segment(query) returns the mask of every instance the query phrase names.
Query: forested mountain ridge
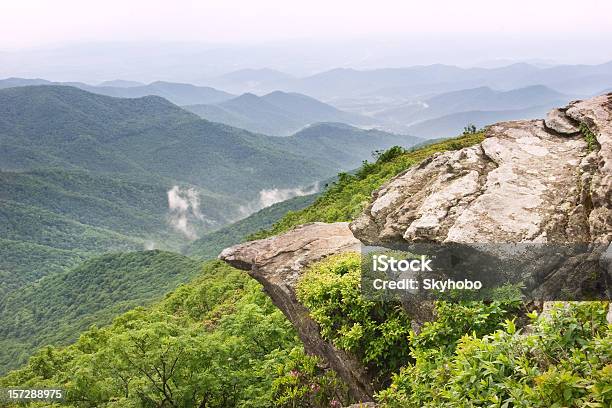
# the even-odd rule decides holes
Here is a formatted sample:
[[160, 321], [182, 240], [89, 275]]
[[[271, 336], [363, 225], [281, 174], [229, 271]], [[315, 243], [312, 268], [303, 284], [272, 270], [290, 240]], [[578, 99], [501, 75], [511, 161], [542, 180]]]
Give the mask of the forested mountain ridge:
[[279, 91], [275, 91], [261, 96], [247, 93], [232, 99], [212, 105], [197, 105], [185, 106], [186, 109], [208, 120], [219, 122], [246, 129], [250, 131], [279, 136], [287, 136], [298, 131], [306, 126], [319, 122], [340, 122], [348, 124], [374, 127], [381, 124], [377, 119], [357, 114], [342, 111], [332, 106], [305, 95]]
[[312, 156], [312, 161], [334, 163], [338, 171], [348, 169], [355, 169], [366, 159], [371, 159], [373, 153], [385, 150], [393, 146], [399, 146], [407, 148], [424, 140], [415, 136], [395, 134], [374, 129], [362, 129], [341, 123], [317, 123], [303, 129], [291, 136], [283, 138], [278, 143], [285, 143], [286, 149], [297, 154], [307, 151]]
[[[84, 259], [108, 251], [135, 250], [152, 247], [178, 250], [185, 243], [184, 231], [176, 230], [171, 222], [169, 209], [168, 192], [172, 185], [161, 182], [138, 182], [81, 171], [51, 170], [34, 170], [25, 172], [0, 172], [0, 255], [0, 268], [3, 283], [0, 298], [6, 293], [46, 275], [52, 274], [74, 266]], [[201, 191], [199, 197], [206, 199], [206, 210], [211, 220], [226, 220], [225, 210], [227, 203], [217, 196], [210, 196]], [[201, 228], [214, 228], [217, 224], [207, 220], [199, 220], [192, 214], [185, 218], [196, 232]]]
[[523, 109], [538, 106], [546, 106], [550, 109], [568, 102], [573, 98], [547, 87], [541, 85], [503, 91], [494, 90], [487, 86], [443, 93], [424, 99], [419, 103], [405, 104], [376, 113], [377, 117], [400, 122], [407, 126], [423, 121], [455, 113], [479, 110], [484, 111], [499, 111]]
[[174, 253], [155, 250], [139, 252], [113, 253], [90, 259], [74, 268], [46, 276], [10, 292], [0, 299], [0, 363], [3, 373], [24, 363], [32, 352], [42, 346], [50, 344], [67, 344], [77, 339], [79, 333], [93, 325], [102, 326], [109, 324], [114, 317], [134, 307], [147, 304], [159, 298], [180, 284], [189, 281], [200, 272], [202, 262]]
[[[147, 97], [135, 99], [113, 98], [89, 93], [72, 87], [38, 86], [0, 89], [0, 101], [3, 107], [0, 117], [3, 150], [2, 161], [4, 170], [29, 170], [33, 168], [54, 167], [84, 169], [101, 173], [122, 174], [142, 179], [153, 172], [169, 180], [188, 182], [204, 188], [238, 184], [233, 189], [236, 196], [245, 196], [277, 181], [279, 185], [313, 181], [326, 174], [323, 170], [312, 168], [306, 159], [279, 151], [274, 145], [274, 139], [218, 124], [205, 121], [159, 97]], [[285, 168], [286, 174], [277, 173], [271, 168]], [[246, 174], [238, 174], [241, 168], [251, 169]], [[29, 161], [32, 156], [38, 160]]]
[[[83, 169], [99, 173], [119, 174], [137, 180], [163, 180], [167, 182], [185, 182], [221, 195], [225, 194], [241, 199], [253, 197], [261, 190], [272, 186], [281, 188], [307, 184], [331, 176], [348, 164], [354, 167], [354, 157], [351, 162], [333, 162], [334, 157], [324, 156], [325, 150], [312, 150], [315, 146], [304, 144], [295, 147], [291, 139], [286, 140], [252, 133], [225, 125], [206, 121], [158, 97], [131, 99], [114, 98], [93, 94], [71, 87], [36, 86], [0, 89], [0, 101], [3, 107], [0, 113], [0, 155], [3, 170], [28, 170], [49, 167], [58, 167], [66, 169]], [[347, 144], [345, 140], [332, 147], [363, 152], [364, 137]], [[394, 144], [410, 145], [414, 139], [397, 135]], [[378, 149], [389, 147], [389, 140], [382, 139], [371, 144], [380, 143]]]
[[189, 84], [161, 81], [157, 81], [146, 85], [135, 82], [118, 80], [112, 81], [107, 81], [96, 86], [78, 82], [54, 82], [42, 79], [7, 78], [0, 80], [0, 89], [4, 88], [37, 85], [46, 85], [69, 86], [75, 87], [90, 92], [102, 95], [125, 98], [138, 98], [146, 96], [157, 96], [165, 98], [175, 104], [180, 105], [211, 103], [216, 103], [224, 100], [231, 99], [234, 95], [209, 87], [202, 87]]

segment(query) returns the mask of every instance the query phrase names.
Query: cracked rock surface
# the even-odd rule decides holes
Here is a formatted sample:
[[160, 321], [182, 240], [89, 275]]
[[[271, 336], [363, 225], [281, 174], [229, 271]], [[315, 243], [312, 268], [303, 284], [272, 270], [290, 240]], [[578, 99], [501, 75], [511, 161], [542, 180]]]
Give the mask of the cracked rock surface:
[[[590, 100], [572, 103], [567, 108], [554, 110], [546, 120], [516, 121], [500, 123], [489, 127], [486, 132], [486, 138], [481, 144], [460, 150], [440, 153], [399, 175], [374, 193], [372, 202], [360, 217], [351, 224], [351, 230], [362, 242], [375, 245], [394, 242], [487, 243], [528, 242], [589, 243], [593, 242], [609, 244], [612, 237], [611, 201], [612, 153], [612, 95], [604, 95]], [[582, 134], [577, 134], [579, 123], [586, 124], [595, 136], [599, 147], [592, 151]]]

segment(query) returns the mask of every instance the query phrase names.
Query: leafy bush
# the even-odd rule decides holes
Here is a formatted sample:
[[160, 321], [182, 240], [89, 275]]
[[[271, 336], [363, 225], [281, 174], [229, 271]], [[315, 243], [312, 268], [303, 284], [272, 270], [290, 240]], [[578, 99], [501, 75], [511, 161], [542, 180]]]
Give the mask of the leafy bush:
[[447, 347], [436, 347], [432, 342], [414, 343], [412, 354], [415, 360], [394, 376], [392, 385], [377, 396], [386, 407], [477, 407], [609, 407], [612, 403], [612, 332], [606, 321], [607, 304], [592, 302], [581, 304], [559, 305], [550, 312], [550, 316], [537, 317], [535, 313], [531, 314], [532, 324], [526, 334], [517, 329], [513, 321], [507, 319], [502, 329], [481, 337], [476, 332], [466, 334], [461, 337], [455, 350], [450, 355]]
[[579, 129], [580, 127], [580, 131], [584, 138], [587, 144], [587, 150], [590, 152], [596, 150], [600, 148], [599, 144], [595, 135], [591, 130], [587, 124], [583, 123], [581, 123]]
[[[612, 402], [612, 333], [606, 321], [607, 304], [594, 302], [580, 304], [558, 305], [545, 316], [538, 317], [535, 312], [524, 317], [530, 322], [523, 333], [515, 325], [516, 317], [523, 315], [523, 305], [519, 299], [497, 300], [489, 302], [465, 301], [436, 301], [436, 319], [423, 325], [418, 334], [410, 330], [409, 318], [398, 304], [374, 302], [362, 297], [360, 289], [360, 257], [356, 254], [342, 254], [330, 257], [311, 266], [300, 279], [297, 288], [297, 297], [309, 310], [312, 317], [320, 325], [321, 335], [337, 347], [355, 354], [376, 374], [381, 384], [390, 376], [392, 385], [378, 393], [377, 399], [386, 407], [470, 407], [475, 406], [498, 407], [608, 407]], [[290, 376], [283, 381], [293, 386], [289, 395], [311, 401], [306, 384], [314, 380], [301, 381]]]
[[380, 381], [410, 361], [408, 339], [410, 327], [410, 320], [397, 302], [382, 303], [369, 300], [362, 296], [360, 288], [361, 272], [361, 260], [358, 254], [350, 253], [333, 256], [311, 266], [300, 279], [297, 288], [297, 299], [308, 308], [313, 319], [320, 325], [322, 337], [334, 343], [338, 348], [351, 352], [380, 374]]
[[287, 363], [279, 367], [279, 375], [273, 382], [274, 407], [283, 408], [323, 408], [344, 406], [349, 400], [347, 387], [340, 381], [332, 370], [321, 368], [319, 359], [313, 356], [306, 355], [301, 348], [296, 348], [291, 352]]
[[460, 338], [466, 334], [473, 334], [480, 336], [491, 333], [500, 328], [502, 323], [520, 310], [520, 301], [510, 300], [512, 301], [496, 301], [487, 303], [475, 301], [462, 301], [457, 303], [444, 301], [437, 301], [435, 308], [437, 317], [434, 321], [425, 323], [418, 335], [413, 332], [411, 334], [411, 345], [415, 351], [423, 351], [437, 349], [444, 353], [453, 353]]

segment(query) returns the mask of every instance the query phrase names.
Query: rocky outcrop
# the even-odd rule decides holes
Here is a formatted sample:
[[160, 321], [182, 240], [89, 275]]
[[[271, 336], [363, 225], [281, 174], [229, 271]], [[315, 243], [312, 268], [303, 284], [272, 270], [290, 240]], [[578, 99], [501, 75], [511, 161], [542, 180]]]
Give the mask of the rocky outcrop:
[[590, 228], [591, 241], [609, 245], [612, 240], [612, 94], [573, 103], [569, 105], [566, 111], [567, 116], [577, 122], [583, 124], [596, 139], [594, 150], [581, 162], [582, 182], [584, 188], [590, 186], [590, 190], [586, 196], [581, 198], [590, 210], [588, 219]]
[[[223, 251], [220, 257], [234, 266], [245, 270], [261, 283], [274, 302], [295, 326], [307, 351], [323, 358], [348, 384], [354, 399], [364, 401], [371, 400], [374, 390], [369, 374], [354, 357], [334, 347], [320, 337], [317, 324], [309, 317], [308, 310], [296, 301], [295, 284], [304, 267], [331, 254], [360, 250], [360, 242], [371, 245], [402, 243], [479, 244], [488, 243], [597, 244], [605, 250], [594, 259], [590, 256], [573, 258], [549, 272], [554, 279], [580, 288], [582, 279], [589, 276], [586, 264], [595, 262], [608, 271], [608, 279], [612, 280], [612, 258], [609, 254], [612, 235], [612, 94], [583, 101], [577, 101], [564, 108], [552, 111], [545, 120], [514, 121], [490, 125], [481, 144], [463, 149], [436, 154], [395, 177], [374, 193], [371, 202], [360, 217], [349, 225], [342, 223], [329, 224], [317, 223], [305, 225], [279, 236], [234, 246]], [[545, 291], [565, 290], [552, 284], [551, 280], [542, 285]], [[416, 313], [412, 307], [411, 316], [432, 316], [428, 311]]]
[[[357, 238], [371, 245], [397, 241], [414, 242], [420, 241], [433, 242], [596, 242], [609, 243], [612, 237], [611, 183], [612, 171], [612, 94], [585, 101], [572, 103], [566, 109], [553, 111], [546, 120], [518, 121], [501, 123], [488, 127], [485, 139], [480, 145], [438, 154], [399, 175], [374, 193], [372, 202], [361, 216], [350, 225]], [[596, 138], [600, 148], [591, 151], [583, 135], [578, 133], [579, 124], [587, 125]]]
[[578, 124], [566, 114], [567, 109], [552, 109], [548, 114], [544, 122], [545, 127], [550, 130], [556, 132], [560, 134], [569, 135], [576, 135], [580, 132], [580, 128]]
[[400, 174], [373, 194], [372, 202], [350, 227], [356, 237], [370, 245], [429, 243], [499, 246], [508, 243], [535, 243], [552, 248], [553, 244], [588, 247], [592, 253], [573, 257], [559, 264], [541, 266], [548, 273], [536, 282], [540, 287], [533, 292], [543, 299], [552, 298], [561, 293], [575, 294], [580, 290], [602, 290], [601, 280], [607, 280], [602, 274], [594, 284], [590, 272], [599, 263], [605, 270], [603, 253], [612, 240], [612, 94], [590, 99], [574, 102], [565, 108], [552, 111], [545, 120], [515, 121], [496, 124], [489, 127], [481, 144], [460, 150], [440, 153]]
[[548, 132], [541, 121], [517, 121], [492, 125], [487, 132], [487, 138], [479, 145], [456, 151], [440, 153], [403, 173], [374, 193], [372, 202], [361, 216], [350, 225], [356, 237], [370, 245], [397, 241], [452, 242], [518, 242], [539, 240], [578, 241], [589, 242], [589, 227], [586, 222], [587, 211], [580, 199], [581, 181], [580, 163], [587, 155], [587, 145], [581, 136], [561, 137]]
[[371, 378], [358, 360], [344, 351], [337, 349], [331, 344], [320, 337], [318, 324], [310, 318], [308, 310], [296, 300], [295, 287], [299, 276], [305, 267], [330, 255], [347, 252], [359, 252], [362, 244], [354, 238], [346, 223], [314, 223], [301, 226], [284, 234], [261, 240], [244, 243], [225, 249], [218, 257], [237, 268], [245, 270], [261, 284], [274, 303], [287, 317], [295, 327], [307, 353], [319, 356], [346, 382], [353, 398], [358, 401], [371, 401], [374, 391]]

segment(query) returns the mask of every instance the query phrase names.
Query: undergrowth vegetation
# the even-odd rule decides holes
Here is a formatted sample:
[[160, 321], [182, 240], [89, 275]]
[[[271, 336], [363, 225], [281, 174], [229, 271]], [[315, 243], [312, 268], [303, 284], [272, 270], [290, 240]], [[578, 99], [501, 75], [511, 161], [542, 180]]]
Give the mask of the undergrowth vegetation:
[[409, 347], [408, 339], [410, 328], [410, 319], [402, 310], [399, 302], [378, 302], [370, 300], [363, 296], [360, 288], [361, 272], [361, 258], [356, 252], [331, 257], [310, 267], [301, 279], [297, 287], [297, 299], [308, 308], [312, 317], [320, 325], [322, 338], [330, 341], [338, 348], [349, 351], [359, 357], [364, 364], [373, 368], [379, 375], [378, 379], [384, 381], [386, 377], [409, 361]]
[[149, 308], [137, 308], [120, 316], [109, 326], [102, 328], [93, 327], [83, 333], [73, 345], [64, 348], [46, 347], [36, 353], [26, 366], [0, 379], [0, 387], [66, 388], [66, 406], [80, 407], [271, 407], [274, 399], [273, 380], [282, 375], [282, 369], [301, 348], [292, 327], [282, 314], [261, 291], [260, 285], [243, 273], [232, 268], [219, 261], [207, 263], [201, 275], [188, 285], [181, 286], [159, 303]]
[[581, 123], [579, 128], [582, 135], [587, 144], [587, 150], [590, 152], [596, 150], [600, 148], [599, 144], [595, 135], [588, 125], [584, 123]]
[[435, 320], [424, 324], [418, 333], [411, 330], [410, 320], [399, 304], [368, 301], [360, 295], [360, 257], [356, 254], [335, 255], [311, 266], [299, 281], [297, 289], [298, 299], [309, 308], [311, 316], [321, 326], [321, 335], [340, 349], [348, 351], [359, 357], [383, 387], [376, 398], [385, 407], [609, 407], [612, 403], [612, 332], [606, 320], [607, 303], [595, 302], [556, 305], [542, 317], [535, 312], [526, 313], [527, 326], [518, 327], [518, 316], [523, 314], [524, 307], [519, 299], [498, 300], [489, 302], [467, 301], [436, 301]]
[[[550, 315], [538, 317], [535, 313], [531, 314], [532, 321], [530, 326], [522, 330], [518, 329], [512, 320], [506, 320], [503, 327], [488, 335], [467, 331], [459, 340], [456, 347], [439, 346], [428, 341], [424, 343], [419, 341], [426, 331], [413, 337], [411, 354], [416, 361], [408, 365], [395, 375], [391, 387], [378, 393], [378, 397], [385, 407], [548, 407], [612, 407], [612, 332], [606, 320], [607, 304], [598, 302], [587, 302], [579, 304], [558, 305], [550, 311]], [[450, 310], [439, 309], [440, 316], [448, 318]]]

